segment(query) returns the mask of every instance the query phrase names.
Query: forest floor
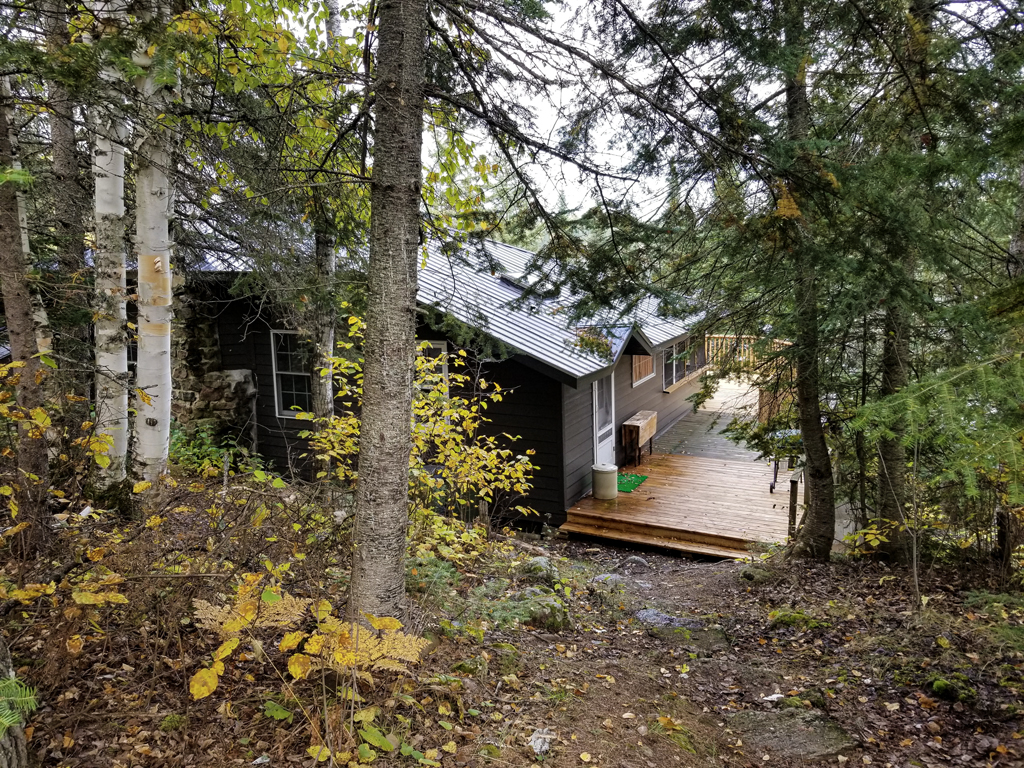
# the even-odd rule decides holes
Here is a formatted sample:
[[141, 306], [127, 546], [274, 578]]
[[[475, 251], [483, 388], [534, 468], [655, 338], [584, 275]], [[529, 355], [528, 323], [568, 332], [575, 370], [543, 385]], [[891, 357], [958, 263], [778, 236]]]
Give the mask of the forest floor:
[[[407, 675], [378, 675], [374, 686], [361, 685], [360, 718], [396, 746], [373, 751], [376, 766], [524, 766], [640, 768], [775, 765], [1024, 766], [1020, 707], [1024, 676], [1024, 598], [985, 590], [982, 581], [933, 567], [920, 574], [925, 606], [917, 610], [910, 575], [877, 563], [850, 560], [820, 566], [779, 562], [702, 562], [588, 542], [556, 540], [532, 543], [420, 548], [408, 571], [414, 629], [432, 640], [423, 660]], [[239, 565], [219, 571], [210, 564], [229, 563], [214, 538], [187, 525], [194, 508], [179, 501], [168, 521], [123, 542], [89, 578], [118, 573], [126, 600], [83, 613], [60, 593], [6, 617], [16, 666], [22, 679], [39, 688], [41, 705], [28, 726], [30, 753], [43, 766], [315, 765], [308, 748], [322, 742], [354, 749], [351, 708], [336, 695], [344, 685], [327, 675], [295, 682], [277, 650], [280, 635], [243, 645], [225, 664], [218, 689], [198, 702], [189, 697], [189, 678], [210, 661], [221, 639], [196, 626], [194, 600], [226, 600]], [[262, 535], [262, 545], [291, 553], [294, 569], [276, 571], [290, 593], [344, 600], [344, 567], [294, 553], [316, 538], [298, 531], [293, 538]], [[162, 566], [193, 550], [209, 559], [174, 571]], [[260, 558], [252, 550], [244, 566], [260, 571]]]

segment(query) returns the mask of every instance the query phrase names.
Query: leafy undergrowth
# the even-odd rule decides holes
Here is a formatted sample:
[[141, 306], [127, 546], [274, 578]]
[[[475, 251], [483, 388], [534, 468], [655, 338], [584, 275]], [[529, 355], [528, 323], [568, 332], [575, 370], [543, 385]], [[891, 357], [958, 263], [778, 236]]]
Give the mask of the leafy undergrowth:
[[[611, 766], [615, 768], [732, 765], [1011, 765], [1020, 763], [1019, 707], [1024, 678], [1024, 600], [938, 573], [924, 574], [925, 609], [914, 611], [907, 578], [874, 563], [841, 563], [826, 567], [698, 562], [577, 542], [550, 541], [541, 548], [513, 539], [484, 540], [480, 533], [424, 516], [414, 525], [408, 570], [409, 617], [402, 631], [383, 622], [379, 645], [345, 646], [353, 630], [339, 618], [347, 584], [346, 529], [289, 490], [272, 483], [238, 482], [224, 492], [183, 483], [153, 495], [148, 516], [133, 526], [92, 519], [75, 531], [83, 561], [49, 586], [27, 587], [34, 577], [7, 569], [5, 616], [20, 679], [38, 688], [39, 707], [29, 724], [30, 750], [43, 766], [299, 765], [466, 766]], [[424, 635], [425, 644], [406, 642], [404, 632]]]

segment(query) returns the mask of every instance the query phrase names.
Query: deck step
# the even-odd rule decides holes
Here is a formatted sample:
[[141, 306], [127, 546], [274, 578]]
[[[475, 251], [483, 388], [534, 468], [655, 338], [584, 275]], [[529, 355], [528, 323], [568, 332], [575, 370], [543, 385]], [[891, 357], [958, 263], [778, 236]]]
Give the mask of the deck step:
[[751, 559], [751, 554], [745, 550], [722, 547], [678, 538], [669, 538], [645, 534], [634, 531], [626, 531], [578, 522], [568, 522], [560, 526], [560, 531], [580, 534], [672, 550], [686, 553], [733, 559]]
[[747, 545], [752, 539], [712, 533], [633, 519], [625, 519], [620, 515], [602, 514], [596, 511], [572, 509], [568, 512], [568, 523], [617, 531], [625, 536], [644, 535], [660, 540], [680, 540], [690, 544], [696, 544], [720, 550], [745, 552]]

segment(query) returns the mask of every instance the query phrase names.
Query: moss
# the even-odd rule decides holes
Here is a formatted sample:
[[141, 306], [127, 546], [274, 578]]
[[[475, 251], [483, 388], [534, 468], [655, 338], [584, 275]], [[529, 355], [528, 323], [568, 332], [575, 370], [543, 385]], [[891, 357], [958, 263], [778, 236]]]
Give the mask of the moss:
[[187, 723], [187, 719], [185, 716], [178, 714], [170, 714], [163, 718], [159, 725], [159, 729], [164, 732], [171, 732], [183, 729]]
[[494, 667], [498, 675], [505, 676], [518, 673], [521, 668], [520, 654], [516, 647], [507, 643], [496, 643], [491, 647], [495, 652]]
[[463, 660], [458, 662], [452, 666], [452, 671], [474, 677], [486, 675], [488, 667], [487, 663], [482, 657], [475, 657]]
[[782, 708], [810, 708], [810, 702], [797, 696], [783, 698], [779, 702], [779, 706]]
[[802, 611], [798, 610], [778, 609], [780, 610], [769, 612], [770, 628], [789, 627], [804, 630], [831, 627], [830, 623], [817, 620], [808, 615]]
[[977, 692], [969, 683], [968, 677], [960, 673], [953, 673], [946, 676], [934, 676], [929, 680], [927, 685], [934, 695], [948, 701], [969, 703], [974, 701], [977, 697]]
[[501, 750], [497, 745], [491, 744], [483, 744], [478, 753], [485, 761], [497, 760], [501, 758]]

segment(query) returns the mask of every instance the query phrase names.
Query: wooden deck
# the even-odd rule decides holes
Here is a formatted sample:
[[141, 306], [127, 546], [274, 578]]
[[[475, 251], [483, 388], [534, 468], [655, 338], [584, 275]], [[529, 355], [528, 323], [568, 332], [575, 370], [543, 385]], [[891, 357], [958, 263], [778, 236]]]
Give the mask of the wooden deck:
[[588, 496], [569, 509], [564, 531], [699, 554], [726, 557], [745, 557], [748, 543], [784, 541], [787, 535], [789, 473], [781, 466], [778, 490], [773, 494], [768, 490], [772, 479], [772, 465], [718, 434], [737, 411], [756, 403], [756, 391], [752, 395], [743, 384], [726, 384], [701, 412], [683, 417], [655, 439], [655, 455], [645, 457], [640, 468], [627, 467], [620, 470], [648, 475], [648, 479], [632, 493], [620, 493], [616, 500], [600, 501]]

